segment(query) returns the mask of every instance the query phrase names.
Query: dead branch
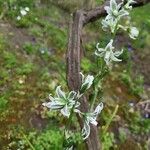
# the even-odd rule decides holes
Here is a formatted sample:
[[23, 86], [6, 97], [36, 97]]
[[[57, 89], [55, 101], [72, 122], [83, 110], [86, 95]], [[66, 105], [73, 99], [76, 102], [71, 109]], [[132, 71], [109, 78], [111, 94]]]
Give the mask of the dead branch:
[[[83, 24], [85, 25], [89, 23], [90, 22], [92, 22], [106, 15], [106, 11], [105, 11], [104, 7], [108, 5], [109, 2], [107, 0], [102, 6], [98, 7], [96, 7], [96, 8], [89, 11], [85, 11], [84, 14], [84, 23]], [[139, 7], [144, 5], [150, 2], [150, 0], [135, 0], [136, 2], [137, 3], [133, 4], [133, 7]]]

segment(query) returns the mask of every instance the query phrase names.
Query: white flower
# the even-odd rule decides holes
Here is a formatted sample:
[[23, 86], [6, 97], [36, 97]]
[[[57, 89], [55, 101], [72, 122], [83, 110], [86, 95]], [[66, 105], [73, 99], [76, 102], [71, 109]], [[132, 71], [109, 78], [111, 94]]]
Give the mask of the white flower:
[[81, 94], [85, 92], [86, 90], [90, 88], [93, 83], [94, 77], [91, 75], [89, 75], [85, 78], [83, 74], [80, 72], [82, 79], [82, 86], [81, 84], [80, 92]]
[[123, 3], [122, 2], [118, 4], [117, 4], [115, 0], [110, 0], [110, 6], [105, 6], [104, 8], [106, 11], [108, 15], [106, 16], [106, 20], [109, 19], [115, 18], [114, 19], [123, 17], [124, 16], [129, 15], [128, 11], [127, 11], [123, 8], [121, 8], [121, 7]]
[[70, 115], [70, 112], [73, 106], [75, 105], [75, 112], [77, 108], [80, 104], [79, 102], [76, 102], [76, 97], [77, 93], [75, 91], [71, 91], [71, 92], [67, 94], [61, 90], [61, 86], [58, 86], [56, 89], [56, 97], [51, 97], [53, 96], [49, 95], [49, 99], [52, 101], [43, 103], [43, 106], [45, 106], [51, 109], [56, 110], [60, 110], [63, 115], [67, 117], [71, 116]]
[[21, 20], [21, 17], [19, 16], [18, 15], [16, 19], [18, 20]]
[[102, 27], [104, 31], [108, 28], [110, 28], [111, 32], [114, 33], [114, 31], [118, 29], [118, 23], [121, 18], [125, 16], [129, 15], [128, 11], [123, 8], [122, 5], [124, 3], [121, 3], [117, 4], [115, 0], [110, 0], [110, 6], [105, 6], [104, 8], [106, 11], [108, 15], [104, 18], [106, 19], [103, 19], [101, 23], [102, 23]]
[[98, 125], [96, 124], [98, 124], [96, 120], [98, 115], [101, 111], [103, 108], [103, 103], [100, 103], [96, 108], [94, 111], [95, 112], [85, 113], [84, 116], [84, 125], [82, 131], [82, 133], [83, 139], [87, 139], [89, 137], [90, 133], [90, 124], [92, 124], [96, 126]]
[[119, 56], [123, 53], [123, 50], [119, 51], [117, 51], [113, 52], [114, 48], [112, 45], [113, 43], [113, 41], [112, 38], [105, 48], [99, 48], [99, 44], [98, 42], [96, 46], [97, 50], [95, 51], [95, 55], [99, 56], [100, 57], [104, 57], [104, 61], [105, 61], [108, 66], [111, 61], [119, 62], [123, 60], [116, 58]]
[[102, 23], [102, 28], [105, 32], [107, 29], [108, 28], [110, 28], [111, 32], [114, 33], [116, 29], [118, 21], [115, 19], [116, 20], [112, 19], [103, 19], [101, 23]]
[[130, 27], [129, 32], [129, 34], [130, 38], [135, 39], [138, 37], [139, 33], [138, 29], [135, 27]]
[[29, 12], [28, 11], [30, 10], [29, 7], [25, 7], [25, 9], [24, 7], [25, 11]]
[[22, 16], [25, 16], [27, 13], [28, 12], [23, 9], [21, 9], [20, 12]]

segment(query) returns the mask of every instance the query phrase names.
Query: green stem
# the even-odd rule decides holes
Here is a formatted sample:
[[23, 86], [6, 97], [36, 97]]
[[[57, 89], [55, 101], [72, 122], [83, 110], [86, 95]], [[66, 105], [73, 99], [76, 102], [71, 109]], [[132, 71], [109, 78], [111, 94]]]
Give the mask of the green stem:
[[75, 103], [72, 108], [71, 111], [68, 121], [67, 126], [65, 127], [69, 127], [71, 124], [72, 119], [73, 115], [73, 112], [76, 105], [78, 101], [78, 98], [75, 102]]
[[108, 129], [110, 124], [118, 111], [119, 105], [116, 105], [116, 106], [112, 115], [108, 121], [103, 131], [103, 136], [105, 134]]
[[95, 87], [94, 88], [94, 95], [92, 101], [92, 102], [90, 110], [92, 111], [94, 107], [95, 102], [98, 94], [98, 84], [99, 86], [100, 81], [99, 79], [97, 86]]
[[119, 23], [118, 21], [115, 27], [114, 33], [112, 35], [113, 40], [114, 40], [117, 32], [117, 27]]
[[72, 119], [73, 115], [74, 109], [79, 99], [78, 98], [75, 102], [75, 103], [71, 109], [70, 115], [66, 125], [65, 128], [64, 132], [63, 141], [62, 145], [64, 146], [65, 138], [65, 133], [71, 124]]
[[36, 150], [32, 144], [28, 139], [26, 135], [21, 131], [21, 132], [23, 136], [23, 137], [31, 148], [32, 150]]
[[94, 79], [97, 79], [96, 83], [94, 85], [94, 94], [92, 100], [92, 102], [90, 110], [92, 111], [94, 107], [95, 102], [98, 94], [98, 87], [102, 78], [104, 77], [105, 73], [104, 68], [105, 66], [102, 59], [101, 60], [101, 64], [100, 68], [101, 68], [99, 73], [98, 73], [96, 77], [98, 77]]

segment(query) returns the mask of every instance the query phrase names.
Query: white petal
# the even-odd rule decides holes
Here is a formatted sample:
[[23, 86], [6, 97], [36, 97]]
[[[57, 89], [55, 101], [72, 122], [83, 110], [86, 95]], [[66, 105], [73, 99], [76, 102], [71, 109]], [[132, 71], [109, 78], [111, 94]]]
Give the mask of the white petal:
[[100, 43], [97, 43], [96, 46], [97, 49], [99, 49], [99, 47]]
[[19, 16], [17, 16], [17, 20], [21, 20], [21, 17]]
[[69, 100], [73, 100], [77, 94], [75, 91], [71, 91], [68, 95], [67, 99]]
[[123, 48], [121, 51], [115, 51], [114, 54], [116, 57], [120, 56], [123, 52]]
[[117, 8], [117, 4], [115, 0], [110, 0], [110, 7], [112, 10], [116, 10]]
[[117, 58], [117, 57], [114, 56], [114, 54], [111, 55], [111, 60], [117, 62], [123, 61], [122, 60]]
[[21, 15], [24, 16], [28, 13], [23, 9], [21, 10], [20, 11]]
[[80, 106], [80, 102], [77, 102], [75, 108], [78, 108]]
[[55, 98], [50, 95], [52, 94], [49, 94], [49, 98], [51, 101], [55, 101]]
[[82, 112], [78, 109], [74, 109], [74, 112], [78, 113], [80, 116], [81, 117]]
[[118, 11], [120, 9], [123, 4], [123, 2], [119, 3], [117, 7], [118, 7]]
[[83, 93], [88, 89], [90, 88], [93, 83], [94, 77], [92, 75], [88, 75], [85, 79], [81, 86], [81, 93]]
[[95, 109], [93, 113], [97, 115], [100, 113], [103, 108], [103, 103], [101, 102]]
[[111, 45], [113, 44], [113, 39], [111, 39], [109, 43], [107, 45], [105, 49], [106, 51], [111, 49], [112, 50], [115, 48]]
[[80, 99], [82, 97], [83, 93], [81, 93], [78, 91], [77, 95], [77, 99]]
[[50, 109], [59, 109], [63, 107], [63, 104], [59, 103], [55, 101], [53, 101], [51, 102], [43, 103], [42, 105]]
[[29, 7], [25, 7], [25, 10], [28, 11], [30, 10]]
[[106, 63], [108, 65], [110, 61], [111, 52], [110, 51], [106, 51], [105, 55], [104, 60]]
[[58, 97], [66, 99], [65, 93], [61, 90], [61, 86], [58, 86], [56, 89], [56, 93]]
[[130, 5], [137, 2], [133, 0], [128, 0], [128, 1], [125, 6], [125, 8], [131, 10], [132, 9], [132, 5], [131, 7]]
[[98, 52], [105, 52], [105, 49], [103, 48], [99, 48], [99, 43], [97, 43], [96, 46]]
[[64, 116], [69, 117], [70, 115], [70, 110], [66, 104], [65, 106], [62, 110], [61, 108], [61, 112]]
[[85, 80], [85, 83], [88, 83], [88, 87], [86, 88], [90, 88], [91, 84], [92, 85], [94, 78], [92, 75], [88, 75]]
[[121, 17], [129, 15], [129, 12], [123, 9], [122, 8], [119, 12], [119, 17]]
[[84, 124], [82, 131], [82, 135], [84, 140], [88, 138], [90, 134], [90, 126], [88, 121], [85, 121]]
[[81, 81], [84, 82], [84, 76], [82, 72], [80, 72], [81, 77]]
[[112, 14], [108, 14], [105, 18], [106, 23], [108, 24], [108, 21], [111, 19], [113, 19]]
[[100, 52], [96, 50], [95, 53], [96, 56], [103, 57], [105, 53], [106, 52]]
[[130, 27], [130, 33], [129, 34], [130, 38], [135, 39], [138, 37], [139, 33], [138, 29], [135, 27]]
[[98, 123], [97, 122], [94, 118], [91, 118], [90, 121], [90, 123], [96, 126], [97, 126]]
[[111, 10], [109, 6], [105, 6], [104, 9], [106, 10], [107, 14], [110, 14], [111, 12]]

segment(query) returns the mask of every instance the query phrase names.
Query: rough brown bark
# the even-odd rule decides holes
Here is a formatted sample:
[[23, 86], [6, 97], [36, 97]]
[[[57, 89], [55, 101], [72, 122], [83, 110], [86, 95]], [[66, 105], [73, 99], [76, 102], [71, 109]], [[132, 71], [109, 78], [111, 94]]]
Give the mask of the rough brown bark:
[[[74, 14], [74, 18], [73, 21], [70, 26], [70, 31], [68, 47], [67, 58], [67, 68], [68, 68], [67, 72], [68, 76], [67, 75], [68, 81], [68, 85], [71, 90], [76, 90], [77, 92], [80, 86], [80, 73], [79, 75], [80, 69], [81, 49], [80, 48], [81, 33], [83, 26], [83, 21], [84, 17], [83, 16], [83, 12], [79, 10]], [[86, 143], [87, 149], [92, 150], [99, 150], [100, 148], [100, 144], [98, 136], [97, 128], [95, 126], [91, 125], [91, 132], [90, 136], [86, 141]], [[81, 100], [81, 111], [86, 112], [88, 112], [88, 103], [86, 97], [83, 97]], [[82, 120], [78, 117], [79, 122], [82, 128]]]
[[[88, 11], [79, 10], [74, 13], [73, 20], [70, 24], [70, 30], [68, 46], [67, 55], [67, 75], [68, 87], [72, 90], [78, 91], [80, 87], [81, 81], [79, 71], [80, 73], [80, 63], [82, 51], [81, 46], [81, 38], [82, 30], [83, 26], [89, 23], [90, 22], [97, 20], [97, 19], [106, 15], [106, 13], [104, 9], [104, 6], [107, 5], [108, 2], [105, 3], [105, 4], [92, 10]], [[98, 134], [97, 127], [91, 125], [91, 132], [89, 137], [86, 141], [86, 145], [88, 150], [100, 150], [101, 148], [100, 142]], [[86, 112], [88, 111], [88, 105], [89, 105], [86, 97], [83, 97], [81, 100], [81, 111]], [[134, 7], [141, 6], [149, 2], [150, 2], [150, 0], [137, 0], [137, 3], [133, 5]], [[82, 120], [78, 117], [78, 120], [81, 127], [83, 126], [83, 124]]]

